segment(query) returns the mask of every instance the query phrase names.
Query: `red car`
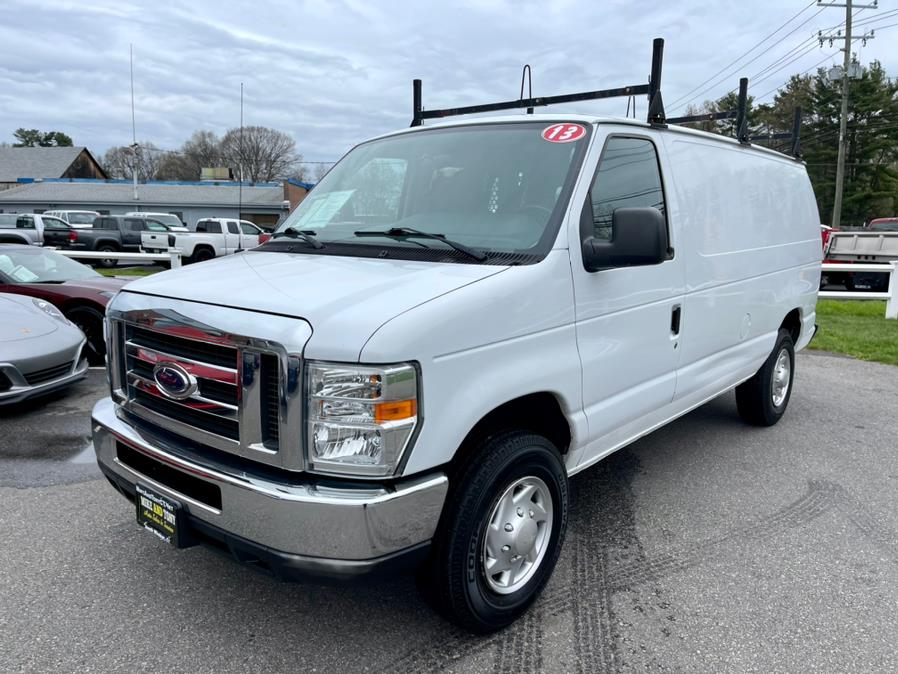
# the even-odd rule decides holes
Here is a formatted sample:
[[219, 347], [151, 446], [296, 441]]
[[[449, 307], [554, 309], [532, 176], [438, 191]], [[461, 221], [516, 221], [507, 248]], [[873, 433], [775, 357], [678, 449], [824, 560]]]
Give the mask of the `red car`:
[[871, 220], [868, 225], [868, 229], [875, 231], [898, 231], [898, 217], [885, 217]]
[[55, 305], [69, 320], [80, 328], [87, 338], [86, 352], [90, 363], [94, 365], [104, 364], [105, 346], [103, 339], [103, 323], [107, 301], [128, 281], [103, 277], [92, 269], [52, 250], [27, 245], [3, 244], [0, 248], [0, 293], [21, 294], [43, 299]]

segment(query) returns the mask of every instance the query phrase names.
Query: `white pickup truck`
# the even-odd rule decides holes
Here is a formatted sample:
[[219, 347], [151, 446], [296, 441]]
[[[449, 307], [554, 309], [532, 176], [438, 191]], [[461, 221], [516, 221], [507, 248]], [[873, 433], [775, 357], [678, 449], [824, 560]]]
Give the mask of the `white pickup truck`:
[[898, 231], [882, 228], [871, 228], [870, 230], [860, 231], [834, 231], [830, 234], [825, 251], [825, 262], [857, 263], [858, 272], [844, 272], [826, 273], [826, 265], [824, 263], [822, 283], [843, 283], [848, 290], [857, 290], [879, 292], [888, 290], [889, 274], [885, 272], [865, 271], [864, 265], [886, 263], [898, 260]]
[[267, 240], [267, 234], [250, 221], [222, 218], [206, 218], [198, 221], [194, 232], [144, 232], [141, 237], [141, 247], [145, 252], [156, 253], [168, 252], [169, 248], [180, 248], [184, 261], [201, 262], [255, 247]]

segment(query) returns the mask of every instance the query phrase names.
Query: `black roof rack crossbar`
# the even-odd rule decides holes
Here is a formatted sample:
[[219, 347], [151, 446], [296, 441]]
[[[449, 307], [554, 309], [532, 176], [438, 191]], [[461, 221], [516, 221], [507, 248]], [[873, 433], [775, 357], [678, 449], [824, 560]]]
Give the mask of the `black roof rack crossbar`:
[[470, 114], [525, 108], [531, 108], [573, 102], [640, 95], [649, 95], [649, 121], [655, 123], [664, 123], [664, 114], [660, 91], [660, 78], [663, 49], [663, 39], [655, 38], [653, 45], [652, 76], [649, 84], [644, 84], [555, 96], [522, 98], [515, 100], [479, 105], [429, 110], [424, 110], [422, 102], [422, 83], [420, 79], [413, 80], [413, 118], [411, 126], [420, 126], [423, 120]]
[[752, 136], [748, 139], [752, 142], [775, 140], [792, 140], [792, 132], [780, 132], [782, 133], [763, 134]]
[[792, 130], [788, 132], [783, 132], [763, 134], [753, 136], [748, 140], [751, 142], [781, 140], [791, 140], [790, 154], [796, 158], [800, 158], [802, 154], [800, 138], [800, 131], [802, 115], [802, 110], [801, 106], [796, 106], [793, 111], [793, 121]]
[[668, 124], [681, 124], [731, 119], [737, 117], [737, 111], [723, 111], [714, 113], [705, 113], [694, 115], [666, 119]]

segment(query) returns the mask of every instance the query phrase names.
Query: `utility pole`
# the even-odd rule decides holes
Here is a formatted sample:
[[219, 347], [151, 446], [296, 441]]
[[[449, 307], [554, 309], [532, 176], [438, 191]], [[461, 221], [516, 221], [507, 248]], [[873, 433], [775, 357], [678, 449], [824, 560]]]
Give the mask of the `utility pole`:
[[[831, 46], [835, 40], [845, 40], [842, 49], [844, 55], [842, 73], [842, 93], [836, 180], [832, 219], [832, 227], [837, 230], [840, 225], [843, 192], [845, 161], [847, 150], [847, 123], [849, 103], [849, 95], [852, 35], [852, 9], [877, 9], [878, 0], [874, 0], [872, 5], [856, 5], [850, 0], [846, 0], [845, 4], [827, 3], [818, 0], [817, 7], [837, 7], [846, 9], [845, 32], [844, 36], [839, 32], [834, 36], [823, 37], [821, 32], [817, 35], [821, 45], [828, 40]], [[874, 36], [872, 30], [869, 35], [865, 33], [860, 39], [865, 43]]]

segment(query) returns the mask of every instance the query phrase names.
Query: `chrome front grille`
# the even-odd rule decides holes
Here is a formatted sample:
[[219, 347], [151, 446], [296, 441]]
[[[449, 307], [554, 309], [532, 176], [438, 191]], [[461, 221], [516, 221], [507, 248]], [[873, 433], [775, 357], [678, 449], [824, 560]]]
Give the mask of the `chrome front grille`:
[[[110, 354], [110, 380], [113, 397], [125, 411], [146, 423], [195, 443], [253, 460], [292, 470], [303, 470], [300, 357], [291, 351], [301, 349], [310, 331], [302, 320], [263, 316], [240, 310], [229, 310], [166, 299], [185, 313], [159, 308], [108, 311], [107, 342]], [[192, 385], [177, 397], [154, 372], [156, 366], [173, 365]], [[241, 334], [246, 327], [272, 331], [272, 337], [282, 336], [284, 342]], [[139, 307], [154, 300], [136, 296], [130, 301]], [[126, 304], [118, 297], [116, 306]], [[304, 338], [297, 345], [296, 334]]]
[[[140, 406], [184, 424], [235, 442], [241, 441], [238, 415], [240, 398], [238, 365], [239, 353], [236, 348], [210, 344], [175, 335], [126, 324], [124, 328], [124, 340], [123, 351], [126, 376], [126, 392], [128, 399]], [[165, 395], [154, 380], [154, 367], [160, 363], [174, 363], [195, 377], [198, 384], [197, 391], [185, 400], [175, 400]]]

